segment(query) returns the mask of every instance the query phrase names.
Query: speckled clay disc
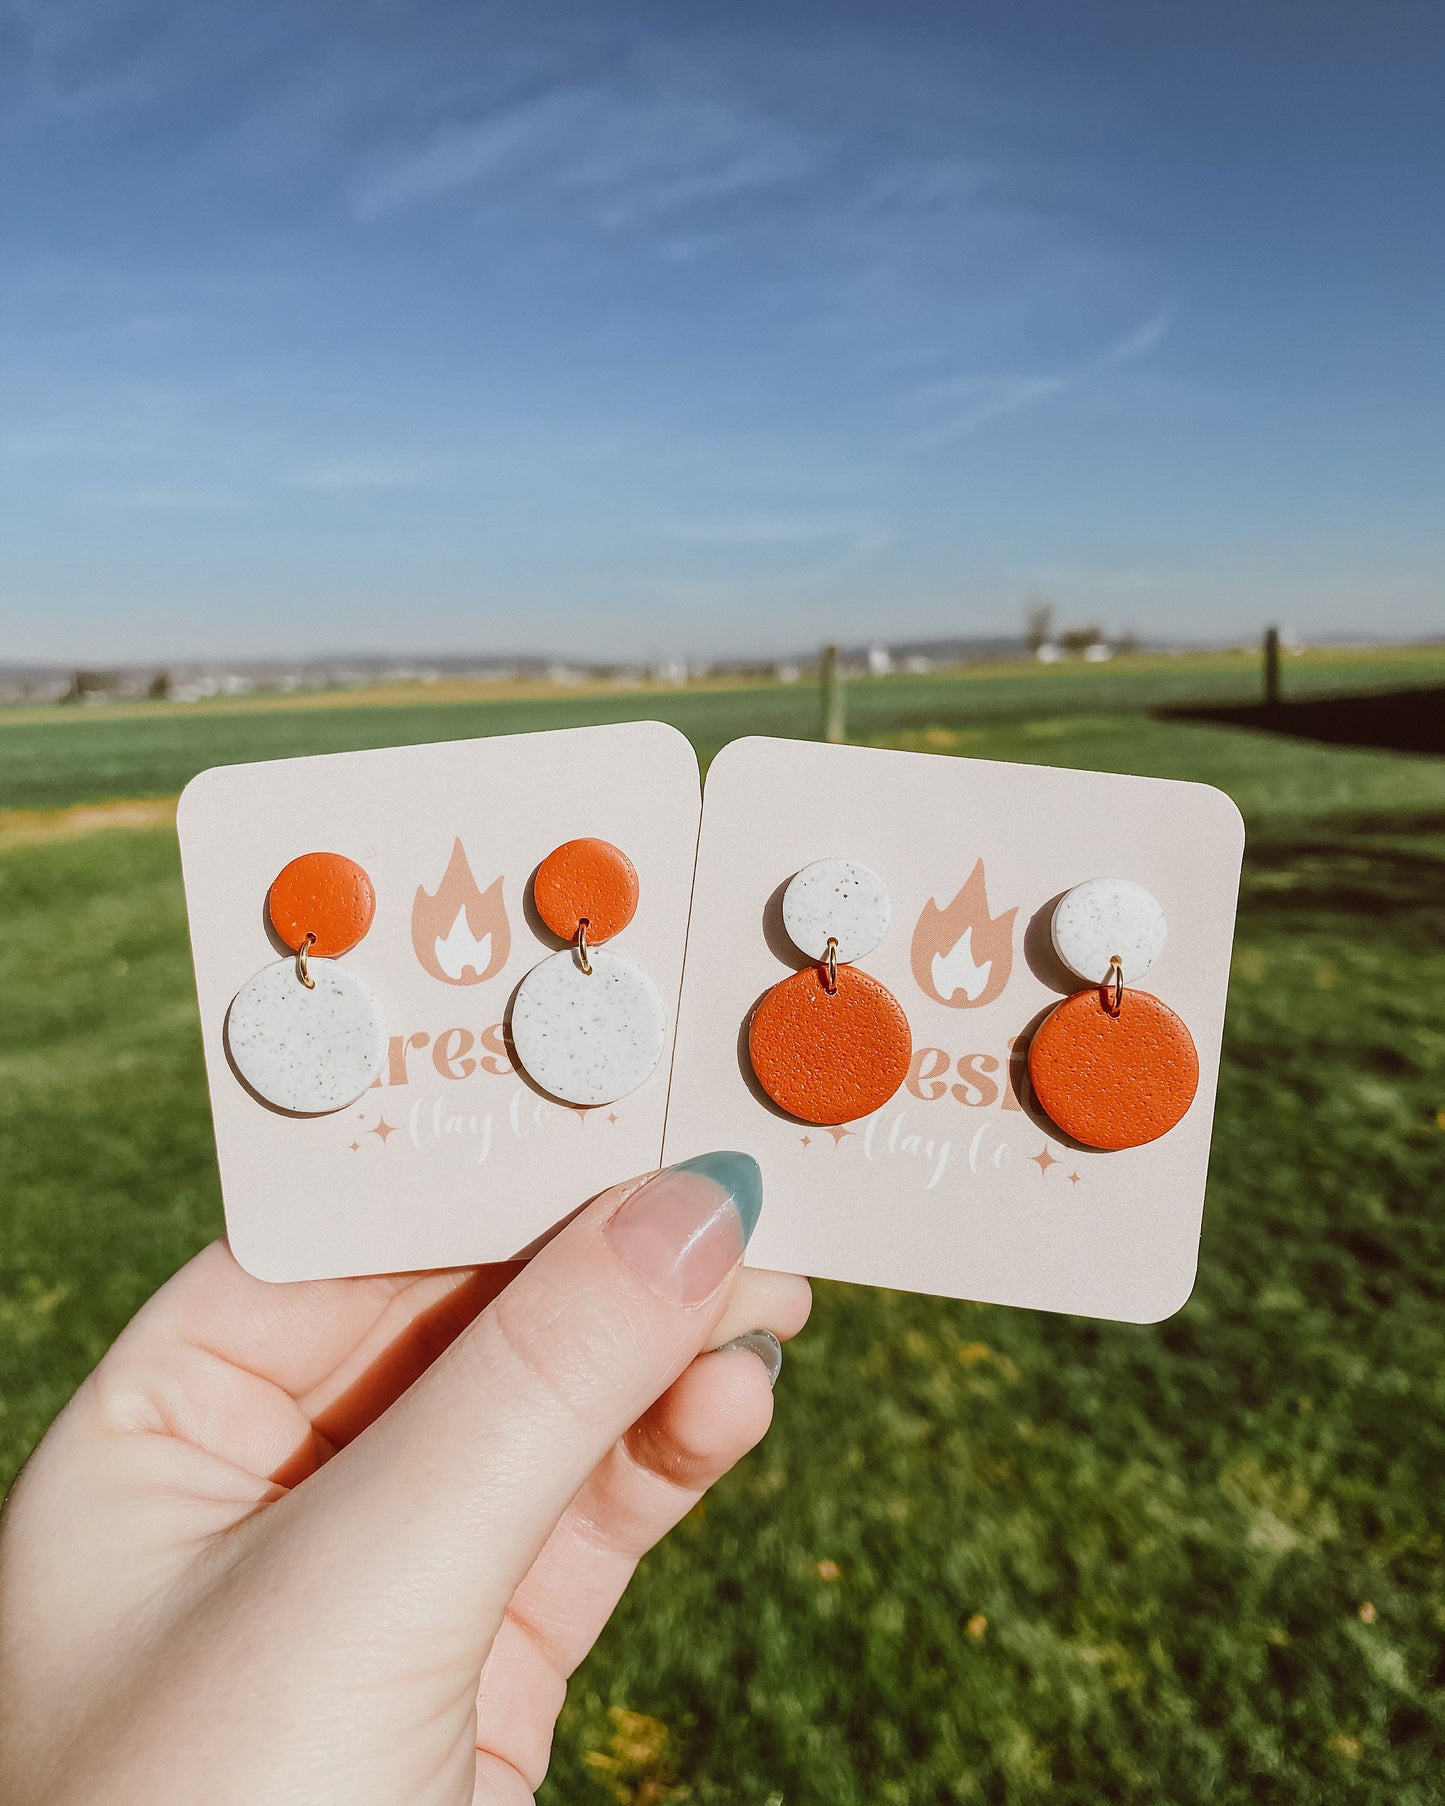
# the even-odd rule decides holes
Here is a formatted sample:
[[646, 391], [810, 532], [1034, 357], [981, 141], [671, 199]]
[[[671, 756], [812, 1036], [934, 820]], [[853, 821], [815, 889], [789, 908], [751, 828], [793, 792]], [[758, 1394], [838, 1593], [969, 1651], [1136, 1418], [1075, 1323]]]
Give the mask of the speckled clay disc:
[[755, 1008], [749, 1027], [749, 1052], [754, 1071], [766, 1094], [791, 1115], [816, 1124], [841, 1124], [866, 1116], [889, 1100], [904, 1080], [912, 1057], [911, 1030], [902, 1008], [891, 992], [875, 978], [850, 966], [838, 966], [836, 991], [829, 995], [821, 969], [809, 968], [774, 986]]
[[788, 885], [782, 902], [784, 924], [791, 939], [810, 959], [822, 961], [829, 937], [836, 937], [838, 962], [851, 962], [876, 949], [886, 933], [890, 922], [890, 898], [882, 878], [856, 861], [829, 858], [815, 862], [802, 869]]
[[1166, 942], [1166, 922], [1163, 909], [1153, 895], [1134, 881], [1116, 878], [1098, 878], [1077, 885], [1061, 898], [1052, 917], [1052, 941], [1061, 961], [1080, 977], [1092, 983], [1103, 983], [1108, 976], [1111, 957], [1119, 956], [1126, 985], [1135, 983], [1158, 962]]
[[1199, 1076], [1198, 1057], [1190, 1031], [1179, 1016], [1151, 994], [1125, 989], [1118, 1017], [1111, 1015], [1099, 990], [1089, 989], [1060, 1002], [1034, 1034], [1028, 1056], [1030, 1081], [1039, 1104], [1062, 1130], [1086, 1146], [1112, 1151], [1142, 1145], [1163, 1136], [1184, 1117], [1196, 1094]]
[[370, 877], [361, 865], [341, 854], [314, 851], [292, 860], [273, 881], [268, 894], [268, 910], [274, 929], [285, 944], [298, 951], [308, 934], [314, 937], [311, 948], [314, 957], [333, 957], [348, 951], [367, 933], [375, 913], [375, 893]]
[[647, 972], [629, 960], [602, 952], [590, 952], [591, 976], [584, 973], [571, 951], [555, 954], [532, 969], [520, 984], [511, 1009], [511, 1037], [516, 1056], [531, 1079], [549, 1094], [570, 1103], [591, 1106], [612, 1102], [635, 1090], [651, 1075], [661, 1057], [666, 1033], [666, 1013], [662, 999]]
[[572, 840], [555, 849], [539, 866], [533, 880], [533, 897], [538, 913], [549, 928], [563, 940], [574, 940], [581, 920], [586, 919], [588, 945], [597, 946], [621, 932], [633, 918], [639, 898], [639, 879], [633, 864], [621, 850], [605, 840], [590, 837]]
[[231, 1058], [246, 1083], [262, 1098], [281, 1109], [317, 1115], [354, 1103], [380, 1071], [386, 1049], [386, 1028], [379, 1004], [368, 986], [345, 967], [325, 959], [312, 959], [308, 965], [315, 989], [307, 989], [298, 978], [295, 962], [289, 959], [264, 967], [238, 993], [227, 1012], [226, 1035]]

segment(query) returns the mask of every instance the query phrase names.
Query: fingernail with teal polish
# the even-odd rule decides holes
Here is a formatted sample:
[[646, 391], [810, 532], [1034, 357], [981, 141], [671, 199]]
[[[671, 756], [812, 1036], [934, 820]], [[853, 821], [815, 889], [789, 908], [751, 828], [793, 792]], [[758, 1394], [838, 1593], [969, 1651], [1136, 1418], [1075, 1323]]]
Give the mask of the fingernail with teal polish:
[[741, 1220], [743, 1244], [747, 1244], [756, 1226], [762, 1207], [762, 1176], [758, 1162], [745, 1152], [722, 1150], [693, 1157], [666, 1170], [671, 1175], [697, 1174], [719, 1186], [729, 1197]]
[[601, 1231], [616, 1253], [653, 1291], [675, 1304], [691, 1306], [711, 1295], [737, 1263], [757, 1222], [761, 1208], [761, 1172], [755, 1159], [737, 1151], [720, 1151], [695, 1157], [661, 1172], [630, 1195]]
[[763, 1363], [770, 1387], [775, 1387], [783, 1362], [783, 1350], [779, 1339], [766, 1328], [743, 1333], [718, 1348], [719, 1353], [735, 1349], [743, 1349], [753, 1354]]

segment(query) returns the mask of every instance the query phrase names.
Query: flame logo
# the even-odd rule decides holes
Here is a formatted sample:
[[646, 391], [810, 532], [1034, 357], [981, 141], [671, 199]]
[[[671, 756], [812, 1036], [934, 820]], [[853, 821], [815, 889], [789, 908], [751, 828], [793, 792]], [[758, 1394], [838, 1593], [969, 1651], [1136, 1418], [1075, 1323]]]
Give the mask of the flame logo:
[[1013, 927], [1018, 908], [1012, 908], [994, 918], [990, 916], [981, 858], [952, 902], [943, 910], [930, 898], [921, 911], [912, 940], [911, 961], [914, 977], [925, 994], [952, 1008], [977, 1008], [992, 1002], [1005, 988], [1011, 975]]
[[472, 874], [462, 843], [458, 837], [439, 886], [433, 894], [419, 886], [412, 909], [412, 943], [420, 965], [434, 978], [452, 985], [474, 985], [493, 976], [504, 968], [510, 952], [510, 929], [502, 895], [503, 877], [498, 877], [483, 893]]

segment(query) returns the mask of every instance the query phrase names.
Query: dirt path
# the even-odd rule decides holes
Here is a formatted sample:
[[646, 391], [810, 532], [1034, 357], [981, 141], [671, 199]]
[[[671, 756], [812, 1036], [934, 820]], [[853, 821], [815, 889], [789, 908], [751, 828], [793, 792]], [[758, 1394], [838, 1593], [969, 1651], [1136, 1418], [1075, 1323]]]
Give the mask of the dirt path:
[[0, 849], [22, 844], [72, 838], [101, 830], [118, 828], [139, 829], [174, 826], [178, 799], [174, 797], [123, 799], [101, 803], [76, 805], [59, 810], [0, 810]]

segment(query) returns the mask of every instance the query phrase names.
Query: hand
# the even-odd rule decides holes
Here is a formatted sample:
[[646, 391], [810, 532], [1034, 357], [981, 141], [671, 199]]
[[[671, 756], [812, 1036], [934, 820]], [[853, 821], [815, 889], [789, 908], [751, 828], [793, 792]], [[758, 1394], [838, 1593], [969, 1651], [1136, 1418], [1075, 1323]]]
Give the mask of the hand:
[[246, 1276], [222, 1243], [204, 1250], [141, 1310], [49, 1431], [13, 1490], [0, 1533], [0, 1799], [39, 1806], [443, 1806], [518, 1806], [541, 1782], [567, 1679], [595, 1641], [641, 1557], [764, 1432], [771, 1418], [770, 1373], [748, 1346], [708, 1353], [744, 1331], [797, 1332], [809, 1311], [807, 1282], [739, 1265], [761, 1201], [757, 1165], [736, 1154], [708, 1156], [596, 1199], [526, 1266], [270, 1286]]

